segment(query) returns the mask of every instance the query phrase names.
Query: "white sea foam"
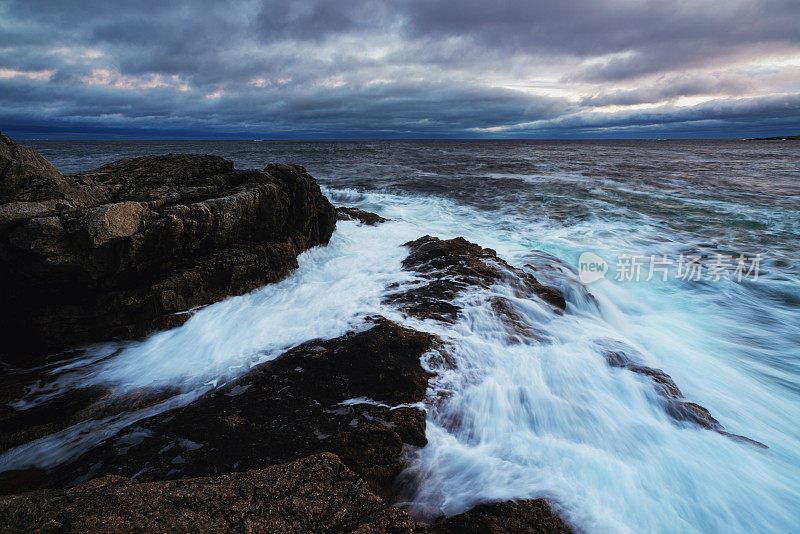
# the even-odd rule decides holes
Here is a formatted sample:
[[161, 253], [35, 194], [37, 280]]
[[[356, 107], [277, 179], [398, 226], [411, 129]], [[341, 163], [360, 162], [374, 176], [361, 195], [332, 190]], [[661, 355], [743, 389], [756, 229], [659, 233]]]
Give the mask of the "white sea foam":
[[[531, 249], [542, 249], [571, 265], [583, 250], [635, 250], [645, 244], [667, 250], [683, 246], [676, 235], [672, 241], [658, 221], [642, 216], [631, 222], [593, 219], [566, 226], [554, 223], [544, 214], [536, 220], [501, 217], [433, 196], [396, 195], [327, 189], [332, 200], [377, 212], [396, 221], [371, 228], [342, 222], [330, 243], [301, 255], [300, 268], [283, 282], [200, 309], [184, 326], [136, 342], [92, 347], [87, 359], [56, 372], [54, 385], [30, 395], [27, 404], [76, 386], [109, 385], [122, 389], [158, 385], [179, 386], [184, 392], [218, 384], [308, 339], [334, 337], [361, 325], [363, 316], [378, 313], [442, 336], [450, 345], [456, 368], [439, 368], [430, 386], [439, 392], [428, 401], [428, 445], [420, 450], [408, 471], [418, 482], [412, 505], [422, 516], [458, 512], [486, 499], [550, 497], [579, 529], [594, 532], [713, 532], [796, 531], [800, 498], [799, 408], [778, 384], [765, 379], [753, 350], [769, 342], [769, 329], [740, 321], [742, 310], [758, 305], [750, 288], [733, 285], [688, 288], [676, 282], [622, 285], [608, 280], [591, 285], [592, 300], [568, 268], [544, 277], [564, 289], [569, 301], [567, 314], [555, 315], [541, 302], [519, 299], [501, 285], [490, 290], [512, 300], [526, 319], [543, 334], [542, 339], [511, 343], [480, 292], [463, 296], [464, 314], [455, 326], [404, 318], [380, 302], [386, 285], [412, 278], [399, 267], [406, 253], [400, 244], [424, 234], [466, 238], [495, 250], [518, 267], [532, 260]], [[630, 346], [649, 364], [671, 374], [688, 399], [706, 406], [728, 430], [767, 443], [767, 451], [710, 431], [677, 424], [668, 417], [651, 383], [642, 376], [606, 365], [597, 341], [611, 339]], [[67, 446], [70, 456], [90, 444], [69, 442], [77, 427], [0, 455], [4, 468], [35, 464], [45, 451]], [[796, 316], [776, 308], [772, 330], [790, 328]], [[787, 351], [796, 350], [786, 329], [773, 342]]]

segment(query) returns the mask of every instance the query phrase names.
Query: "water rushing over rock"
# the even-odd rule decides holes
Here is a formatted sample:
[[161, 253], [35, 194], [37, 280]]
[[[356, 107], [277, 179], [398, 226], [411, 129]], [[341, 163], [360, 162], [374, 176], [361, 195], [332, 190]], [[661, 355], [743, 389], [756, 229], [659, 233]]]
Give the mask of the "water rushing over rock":
[[335, 210], [302, 167], [270, 164], [263, 170], [235, 170], [232, 162], [216, 156], [179, 154], [127, 159], [72, 175], [62, 175], [32, 150], [17, 145], [7, 136], [0, 136], [0, 156], [3, 160], [0, 190], [0, 292], [4, 304], [1, 317], [4, 360], [36, 364], [34, 356], [82, 343], [144, 335], [156, 329], [177, 326], [188, 317], [185, 311], [280, 280], [297, 266], [296, 256], [310, 247], [328, 242], [335, 225]]
[[[8, 488], [79, 484], [87, 478], [118, 472], [169, 489], [173, 477], [208, 475], [204, 462], [228, 473], [240, 456], [259, 470], [321, 451], [333, 451], [369, 486], [433, 528], [459, 532], [468, 526], [503, 531], [567, 528], [559, 517], [585, 532], [796, 531], [800, 440], [790, 422], [800, 417], [796, 361], [798, 304], [796, 159], [790, 147], [755, 142], [673, 142], [538, 142], [166, 143], [158, 151], [219, 153], [244, 167], [263, 167], [263, 161], [302, 161], [334, 204], [345, 206], [329, 243], [298, 255], [298, 268], [280, 282], [194, 310], [184, 325], [136, 340], [91, 345], [33, 372], [10, 368], [0, 390], [5, 406], [0, 415], [12, 434], [2, 436], [0, 462]], [[758, 281], [660, 279], [628, 284], [608, 276], [590, 283], [580, 278], [577, 259], [589, 250], [614, 265], [615, 254], [651, 255], [766, 253]], [[154, 152], [152, 143], [37, 143], [72, 172], [109, 160]], [[404, 389], [409, 400], [391, 395]]]
[[[125, 346], [100, 359], [82, 356], [32, 370], [10, 370], [15, 378], [1, 390], [6, 401], [16, 398], [30, 378], [38, 379], [45, 394], [38, 397], [35, 386], [3, 412], [1, 493], [56, 487], [0, 500], [0, 526], [14, 530], [34, 525], [43, 530], [90, 531], [101, 515], [104, 529], [207, 530], [265, 529], [288, 532], [318, 529], [449, 532], [484, 518], [493, 531], [524, 526], [536, 531], [570, 532], [543, 499], [474, 512], [467, 518], [442, 519], [429, 528], [385, 505], [363, 485], [390, 502], [413, 492], [399, 476], [413, 451], [426, 445], [424, 403], [431, 373], [422, 368], [423, 362], [448, 359], [446, 346], [434, 335], [398, 325], [380, 316], [367, 316], [351, 331], [332, 339], [312, 339], [262, 363], [205, 384], [115, 388], [84, 369], [113, 363], [126, 352]], [[29, 314], [61, 304], [64, 318], [89, 322], [75, 338], [58, 339], [59, 344], [107, 337], [109, 324], [123, 327], [124, 338], [153, 328], [167, 309], [141, 310], [142, 299], [126, 306], [138, 323], [127, 317], [108, 294], [128, 292], [151, 294], [164, 288], [148, 285], [146, 276], [125, 290], [113, 285], [136, 274], [175, 278], [173, 266], [199, 260], [186, 254], [216, 246], [211, 256], [239, 247], [273, 246], [275, 239], [287, 239], [286, 256], [277, 269], [270, 254], [258, 267], [276, 274], [256, 275], [250, 268], [238, 272], [243, 284], [260, 284], [280, 278], [300, 249], [329, 241], [332, 208], [302, 167], [270, 165], [263, 171], [235, 171], [230, 162], [210, 156], [174, 155], [124, 160], [65, 178], [35, 153], [17, 147], [6, 138], [13, 165], [5, 180], [14, 187], [15, 200], [27, 196], [64, 197], [62, 182], [101, 191], [102, 202], [79, 207], [64, 198], [57, 215], [10, 220], [6, 253], [11, 270], [25, 263], [94, 274], [89, 285], [62, 289], [64, 281], [56, 276], [47, 282], [64, 294], [32, 304]], [[396, 289], [389, 301], [420, 316], [456, 321], [458, 307], [445, 317], [434, 313], [464, 289], [513, 281], [520, 297], [539, 296], [563, 310], [565, 303], [556, 290], [542, 286], [530, 274], [512, 268], [489, 251], [462, 240], [442, 241], [429, 236], [405, 245], [410, 251], [402, 266], [424, 278], [438, 278], [441, 290]], [[185, 273], [187, 295], [171, 293], [178, 309], [241, 292], [236, 266], [225, 264]], [[372, 226], [389, 220], [359, 209], [339, 208], [339, 218]], [[112, 306], [105, 320], [93, 324], [92, 301]], [[58, 302], [80, 290], [89, 291], [74, 318], [76, 303]], [[180, 494], [191, 512], [177, 513], [168, 505]], [[34, 186], [39, 179], [56, 184], [51, 188]], [[52, 327], [46, 315], [34, 327]], [[339, 456], [312, 456], [326, 450]], [[159, 353], [159, 358], [175, 358], [177, 354]], [[184, 480], [198, 475], [216, 478]], [[31, 291], [22, 284], [17, 294]]]

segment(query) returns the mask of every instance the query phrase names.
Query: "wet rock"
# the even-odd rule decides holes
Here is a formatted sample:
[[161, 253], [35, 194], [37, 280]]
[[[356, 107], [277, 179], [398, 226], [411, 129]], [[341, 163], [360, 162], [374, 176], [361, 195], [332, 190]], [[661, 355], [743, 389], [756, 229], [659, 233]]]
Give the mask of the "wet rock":
[[[88, 420], [106, 418], [152, 406], [179, 393], [176, 389], [139, 388], [118, 395], [110, 388], [94, 386], [70, 390], [62, 395], [45, 401], [35, 406], [24, 409], [17, 409], [8, 405], [0, 413], [0, 452], [32, 441]], [[22, 396], [18, 394], [14, 400]]]
[[662, 370], [637, 363], [627, 354], [620, 350], [608, 350], [603, 353], [606, 360], [610, 366], [624, 368], [632, 372], [648, 377], [652, 382], [656, 390], [663, 401], [666, 413], [676, 421], [690, 423], [719, 433], [736, 440], [750, 443], [760, 447], [767, 448], [764, 444], [746, 437], [730, 433], [724, 430], [723, 425], [716, 420], [706, 408], [698, 404], [686, 400], [683, 394], [670, 376]]
[[0, 297], [4, 305], [0, 313], [0, 332], [4, 341], [0, 358], [18, 364], [35, 364], [36, 356], [85, 342], [134, 337], [182, 323], [189, 316], [180, 312], [277, 281], [297, 266], [296, 257], [307, 248], [327, 242], [335, 226], [336, 211], [321, 193], [314, 179], [300, 166], [270, 165], [263, 170], [235, 170], [232, 163], [217, 156], [178, 154], [127, 159], [74, 175], [62, 175], [38, 154], [0, 135]]
[[[566, 303], [563, 297], [557, 290], [543, 285], [531, 274], [511, 266], [497, 256], [495, 251], [481, 247], [462, 238], [443, 240], [430, 236], [426, 236], [405, 244], [409, 249], [409, 255], [403, 262], [403, 268], [418, 273], [424, 281], [414, 286], [405, 287], [388, 295], [385, 301], [399, 306], [405, 312], [416, 317], [434, 319], [446, 322], [455, 322], [460, 308], [453, 302], [460, 293], [469, 289], [488, 288], [500, 281], [511, 286], [518, 297], [527, 298], [537, 296], [559, 311], [565, 309]], [[518, 328], [517, 321], [512, 318], [511, 328]]]
[[[420, 357], [438, 344], [432, 335], [404, 328], [381, 318], [373, 318], [367, 329], [330, 340], [308, 342], [269, 362], [259, 365], [238, 380], [182, 408], [136, 423], [69, 463], [49, 470], [27, 469], [0, 473], [0, 494], [47, 487], [65, 487], [77, 481], [108, 474], [134, 476], [143, 481], [214, 475], [264, 467], [327, 451], [335, 453], [352, 469], [365, 479], [372, 489], [387, 499], [394, 495], [393, 481], [404, 466], [402, 455], [406, 447], [426, 445], [424, 411], [407, 405], [423, 401], [430, 375], [420, 367]], [[77, 399], [76, 408], [88, 413]]]
[[405, 512], [384, 503], [349, 469], [335, 455], [323, 453], [285, 464], [262, 469], [211, 477], [144, 483], [118, 476], [106, 476], [67, 490], [46, 490], [0, 498], [0, 530], [7, 532], [255, 532], [292, 533], [321, 532], [413, 532], [422, 530]]
[[532, 533], [541, 534], [569, 534], [573, 532], [572, 528], [554, 513], [547, 501], [543, 499], [483, 503], [466, 512], [451, 517], [439, 519], [431, 528], [431, 532], [438, 534], [481, 534], [485, 533], [502, 534]]
[[372, 226], [389, 221], [390, 220], [373, 213], [356, 208], [346, 207], [336, 207], [337, 217], [338, 220], [353, 220], [358, 221], [364, 224]]
[[495, 314], [501, 318], [504, 327], [508, 335], [507, 340], [512, 343], [520, 338], [527, 339], [533, 339], [541, 341], [545, 339], [544, 333], [537, 330], [519, 313], [509, 299], [495, 296], [489, 299], [490, 306]]

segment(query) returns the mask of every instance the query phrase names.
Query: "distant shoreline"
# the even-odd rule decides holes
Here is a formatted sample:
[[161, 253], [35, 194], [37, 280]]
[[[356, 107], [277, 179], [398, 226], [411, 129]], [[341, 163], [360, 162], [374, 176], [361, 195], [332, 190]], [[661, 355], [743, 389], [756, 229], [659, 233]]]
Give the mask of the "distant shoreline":
[[310, 139], [299, 138], [287, 139], [273, 138], [258, 139], [196, 138], [65, 138], [39, 138], [19, 136], [13, 136], [19, 141], [50, 142], [250, 142], [272, 143], [295, 142], [307, 143], [350, 142], [514, 142], [545, 142], [549, 143], [566, 142], [624, 142], [637, 141], [656, 142], [689, 141], [749, 141], [772, 140], [800, 140], [800, 135], [792, 136], [761, 137], [753, 138], [734, 137], [720, 138], [566, 138], [562, 139], [528, 138], [382, 138], [326, 138]]
[[790, 136], [778, 136], [774, 137], [752, 138], [747, 138], [743, 140], [750, 141], [762, 141], [785, 140], [800, 140], [800, 135], [794, 135]]

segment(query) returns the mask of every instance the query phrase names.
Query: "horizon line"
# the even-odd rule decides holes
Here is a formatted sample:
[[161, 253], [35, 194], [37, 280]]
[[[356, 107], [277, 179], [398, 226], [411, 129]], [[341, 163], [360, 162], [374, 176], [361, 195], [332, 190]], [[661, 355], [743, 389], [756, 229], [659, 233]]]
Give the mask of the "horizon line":
[[180, 138], [176, 137], [132, 138], [63, 138], [14, 136], [2, 133], [17, 140], [38, 141], [205, 141], [252, 142], [285, 142], [289, 141], [310, 142], [377, 141], [467, 141], [490, 142], [538, 141], [676, 141], [747, 140], [785, 140], [790, 137], [798, 137], [793, 135], [783, 135], [764, 137], [667, 137], [662, 138], [648, 137], [599, 137], [551, 138], [461, 138], [452, 137], [444, 138], [425, 138], [421, 137], [397, 138]]

